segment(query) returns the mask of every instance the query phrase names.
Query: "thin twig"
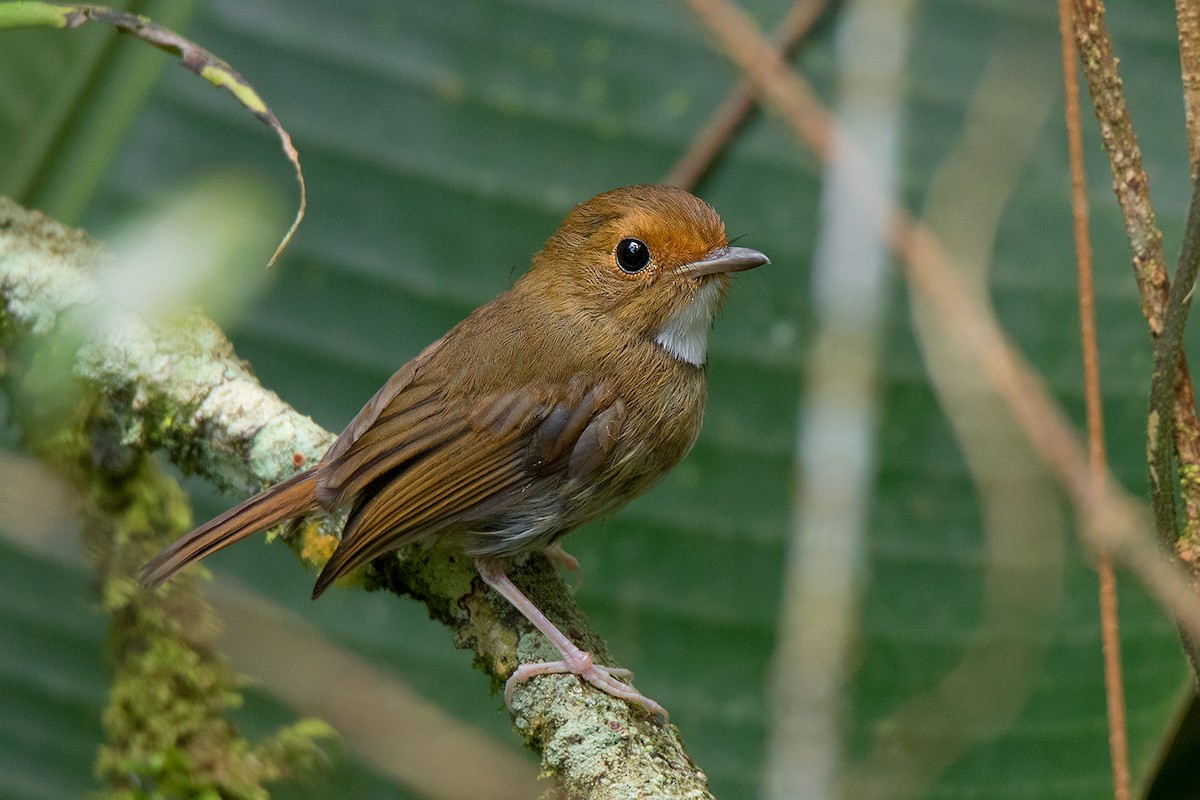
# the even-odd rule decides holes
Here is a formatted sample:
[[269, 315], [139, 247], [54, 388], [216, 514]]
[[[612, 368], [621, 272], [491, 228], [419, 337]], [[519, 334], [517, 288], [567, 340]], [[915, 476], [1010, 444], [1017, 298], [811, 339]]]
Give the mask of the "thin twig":
[[[668, 184], [691, 190], [716, 161], [754, 106], [754, 96], [750, 82], [744, 78], [737, 83], [694, 137], [689, 150], [678, 160], [664, 180]], [[772, 36], [782, 54], [786, 55], [803, 39], [827, 7], [829, 0], [796, 0]]]
[[1177, 23], [1180, 49], [1180, 56], [1191, 171], [1192, 179], [1196, 179], [1200, 162], [1200, 0], [1176, 0]]
[[1106, 151], [1109, 155], [1114, 189], [1133, 250], [1133, 265], [1142, 299], [1143, 311], [1154, 336], [1161, 332], [1169, 282], [1162, 250], [1162, 240], [1149, 199], [1149, 186], [1138, 141], [1134, 131], [1111, 43], [1103, 17], [1103, 4], [1098, 0], [1073, 0], [1073, 17], [1076, 42]]
[[[986, 378], [1004, 399], [1037, 453], [1053, 470], [1084, 520], [1093, 546], [1128, 567], [1187, 631], [1200, 634], [1200, 608], [1185, 576], [1160, 558], [1139, 505], [1108, 476], [1100, 493], [1095, 492], [1086, 452], [1075, 429], [1036, 373], [966, 291], [937, 238], [902, 209], [890, 210], [892, 246], [904, 265], [904, 274], [914, 289], [927, 295], [978, 359]], [[886, 203], [863, 159], [839, 133], [838, 126], [807, 83], [784, 62], [742, 11], [726, 0], [686, 0], [710, 32], [754, 84], [761, 99], [782, 115], [799, 139], [824, 160], [835, 151], [861, 176], [855, 183], [863, 207]]]
[[[1064, 109], [1069, 148], [1072, 192], [1073, 226], [1077, 260], [1082, 357], [1084, 366], [1087, 432], [1093, 491], [1102, 492], [1107, 470], [1094, 294], [1093, 267], [1082, 138], [1076, 54], [1072, 33], [1070, 0], [1059, 0], [1059, 16], [1065, 96]], [[1111, 558], [1101, 553], [1097, 563], [1103, 658], [1110, 753], [1115, 800], [1130, 800], [1130, 783], [1126, 714], [1122, 674], [1116, 580]]]
[[51, 2], [12, 2], [0, 4], [0, 29], [33, 26], [46, 26], [73, 29], [92, 21], [107, 24], [144, 42], [179, 58], [180, 64], [217, 87], [227, 90], [242, 105], [276, 133], [286, 157], [292, 163], [299, 189], [299, 205], [294, 219], [268, 262], [272, 266], [290, 243], [306, 213], [307, 188], [298, 153], [288, 132], [252, 85], [232, 66], [206, 49], [173, 31], [137, 14], [89, 3]]
[[[1106, 26], [1102, 0], [1073, 0], [1074, 31], [1077, 45], [1113, 177], [1113, 186], [1133, 251], [1133, 265], [1142, 302], [1142, 310], [1154, 339], [1161, 335], [1170, 287], [1163, 256], [1161, 238], [1150, 202], [1147, 177], [1118, 72], [1118, 64]], [[1193, 571], [1200, 569], [1200, 562], [1192, 558], [1200, 537], [1200, 421], [1197, 417], [1194, 391], [1185, 357], [1180, 353], [1177, 377], [1172, 388], [1175, 396], [1168, 415], [1174, 420], [1167, 430], [1178, 457], [1185, 525], [1182, 537], [1171, 536], [1169, 542], [1185, 561], [1191, 562]], [[1174, 506], [1168, 509], [1159, 495], [1155, 508], [1158, 530], [1174, 529]], [[1151, 480], [1169, 483], [1172, 477], [1161, 463], [1151, 463]]]

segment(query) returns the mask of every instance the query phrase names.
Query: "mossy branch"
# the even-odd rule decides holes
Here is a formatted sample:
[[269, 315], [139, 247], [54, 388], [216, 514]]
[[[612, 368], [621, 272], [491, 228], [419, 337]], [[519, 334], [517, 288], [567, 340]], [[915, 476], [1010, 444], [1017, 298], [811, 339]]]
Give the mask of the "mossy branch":
[[[21, 289], [23, 280], [35, 276], [36, 250], [27, 239], [21, 247], [0, 247], [0, 261], [5, 268], [0, 284], [21, 312], [2, 316], [0, 354], [11, 417], [21, 429], [23, 443], [77, 489], [84, 549], [94, 569], [101, 605], [108, 614], [113, 680], [103, 720], [107, 740], [100, 748], [95, 770], [103, 786], [98, 796], [110, 800], [133, 800], [150, 796], [219, 797], [235, 800], [266, 800], [267, 783], [308, 768], [323, 760], [317, 740], [333, 736], [328, 724], [306, 719], [255, 743], [240, 735], [227, 713], [242, 704], [241, 681], [211, 645], [221, 625], [189, 574], [156, 592], [146, 592], [135, 578], [138, 567], [167, 542], [185, 532], [192, 524], [185, 494], [143, 447], [122, 442], [124, 426], [92, 384], [80, 380], [73, 364], [81, 342], [78, 300], [89, 295], [82, 273], [64, 275], [60, 283], [41, 276], [42, 304]], [[22, 237], [36, 229], [23, 230], [7, 205], [0, 205], [0, 232]], [[46, 228], [55, 249], [74, 241], [63, 228]], [[41, 314], [58, 304], [63, 311], [51, 318]]]
[[[261, 386], [215, 325], [197, 314], [169, 325], [152, 325], [132, 315], [111, 312], [98, 315], [99, 291], [94, 274], [103, 251], [83, 235], [0, 197], [0, 297], [5, 309], [1, 318], [10, 348], [48, 336], [70, 318], [88, 319], [93, 332], [73, 354], [72, 371], [98, 398], [102, 415], [114, 421], [121, 445], [142, 453], [156, 449], [184, 470], [202, 475], [219, 485], [244, 490], [278, 481], [319, 457], [334, 437]], [[529, 682], [514, 695], [513, 727], [530, 747], [540, 752], [545, 769], [556, 776], [566, 797], [611, 798], [709, 798], [705, 776], [687, 757], [676, 728], [584, 685], [572, 676], [552, 676]], [[503, 600], [483, 587], [469, 559], [436, 550], [422, 550], [380, 559], [365, 574], [366, 585], [422, 600], [435, 618], [452, 628], [457, 646], [471, 649], [497, 689], [520, 660], [555, 657], [551, 646]], [[526, 592], [604, 663], [612, 664], [606, 648], [543, 557], [536, 557], [512, 575]], [[316, 525], [303, 525], [288, 541], [313, 566], [322, 561], [332, 540]]]
[[185, 531], [190, 518], [184, 494], [144, 453], [120, 460], [118, 473], [90, 458], [86, 451], [80, 454], [88, 484], [83, 506], [83, 539], [98, 574], [103, 605], [111, 619], [109, 640], [116, 672], [103, 718], [107, 739], [95, 764], [104, 800], [136, 800], [150, 796], [189, 797], [217, 796], [239, 800], [265, 800], [270, 796], [266, 784], [297, 773], [305, 774], [326, 761], [318, 741], [335, 736], [327, 723], [311, 718], [298, 721], [255, 743], [243, 737], [226, 714], [242, 704], [242, 681], [211, 646], [220, 624], [190, 577], [149, 596], [130, 575], [165, 538]]

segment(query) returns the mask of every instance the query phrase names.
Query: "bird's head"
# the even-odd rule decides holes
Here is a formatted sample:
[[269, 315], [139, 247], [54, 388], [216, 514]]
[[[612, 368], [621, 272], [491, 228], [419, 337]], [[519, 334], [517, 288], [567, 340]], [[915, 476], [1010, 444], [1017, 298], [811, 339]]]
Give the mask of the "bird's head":
[[605, 323], [605, 327], [654, 342], [677, 359], [699, 366], [704, 364], [708, 330], [719, 307], [731, 273], [770, 263], [768, 258], [757, 250], [729, 245], [723, 222], [710, 205], [681, 189], [659, 185], [639, 185], [610, 190], [576, 206], [535, 257], [529, 276], [544, 292], [546, 299], [561, 313], [586, 314]]

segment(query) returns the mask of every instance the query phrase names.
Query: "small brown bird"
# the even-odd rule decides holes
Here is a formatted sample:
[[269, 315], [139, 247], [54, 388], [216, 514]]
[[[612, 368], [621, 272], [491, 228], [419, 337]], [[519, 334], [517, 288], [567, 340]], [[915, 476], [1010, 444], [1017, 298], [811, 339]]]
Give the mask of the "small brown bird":
[[611, 695], [637, 703], [665, 717], [664, 709], [628, 684], [628, 671], [601, 666], [563, 634], [506, 576], [509, 563], [551, 546], [572, 529], [617, 509], [658, 482], [689, 451], [698, 434], [706, 398], [706, 337], [732, 273], [770, 263], [762, 252], [729, 245], [723, 223], [711, 207], [685, 191], [666, 186], [644, 185], [610, 190], [574, 208], [513, 287], [474, 312], [401, 369], [369, 400], [316, 466], [271, 487], [185, 535], [144, 567], [143, 581], [154, 586], [187, 565], [245, 537], [294, 517], [350, 506], [340, 544], [316, 580], [314, 599], [339, 577], [387, 551], [434, 538], [474, 557], [481, 578], [522, 612], [562, 653], [562, 661], [522, 664], [507, 681], [506, 701], [516, 685], [536, 675], [571, 672]]

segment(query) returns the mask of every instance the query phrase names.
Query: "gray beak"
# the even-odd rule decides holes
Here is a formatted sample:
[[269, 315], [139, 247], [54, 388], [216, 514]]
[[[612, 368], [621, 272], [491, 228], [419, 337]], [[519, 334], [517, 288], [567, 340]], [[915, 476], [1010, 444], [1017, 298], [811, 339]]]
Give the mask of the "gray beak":
[[727, 246], [711, 251], [703, 259], [687, 264], [680, 268], [681, 273], [691, 276], [701, 276], [747, 270], [770, 263], [769, 258], [759, 251], [743, 247]]

